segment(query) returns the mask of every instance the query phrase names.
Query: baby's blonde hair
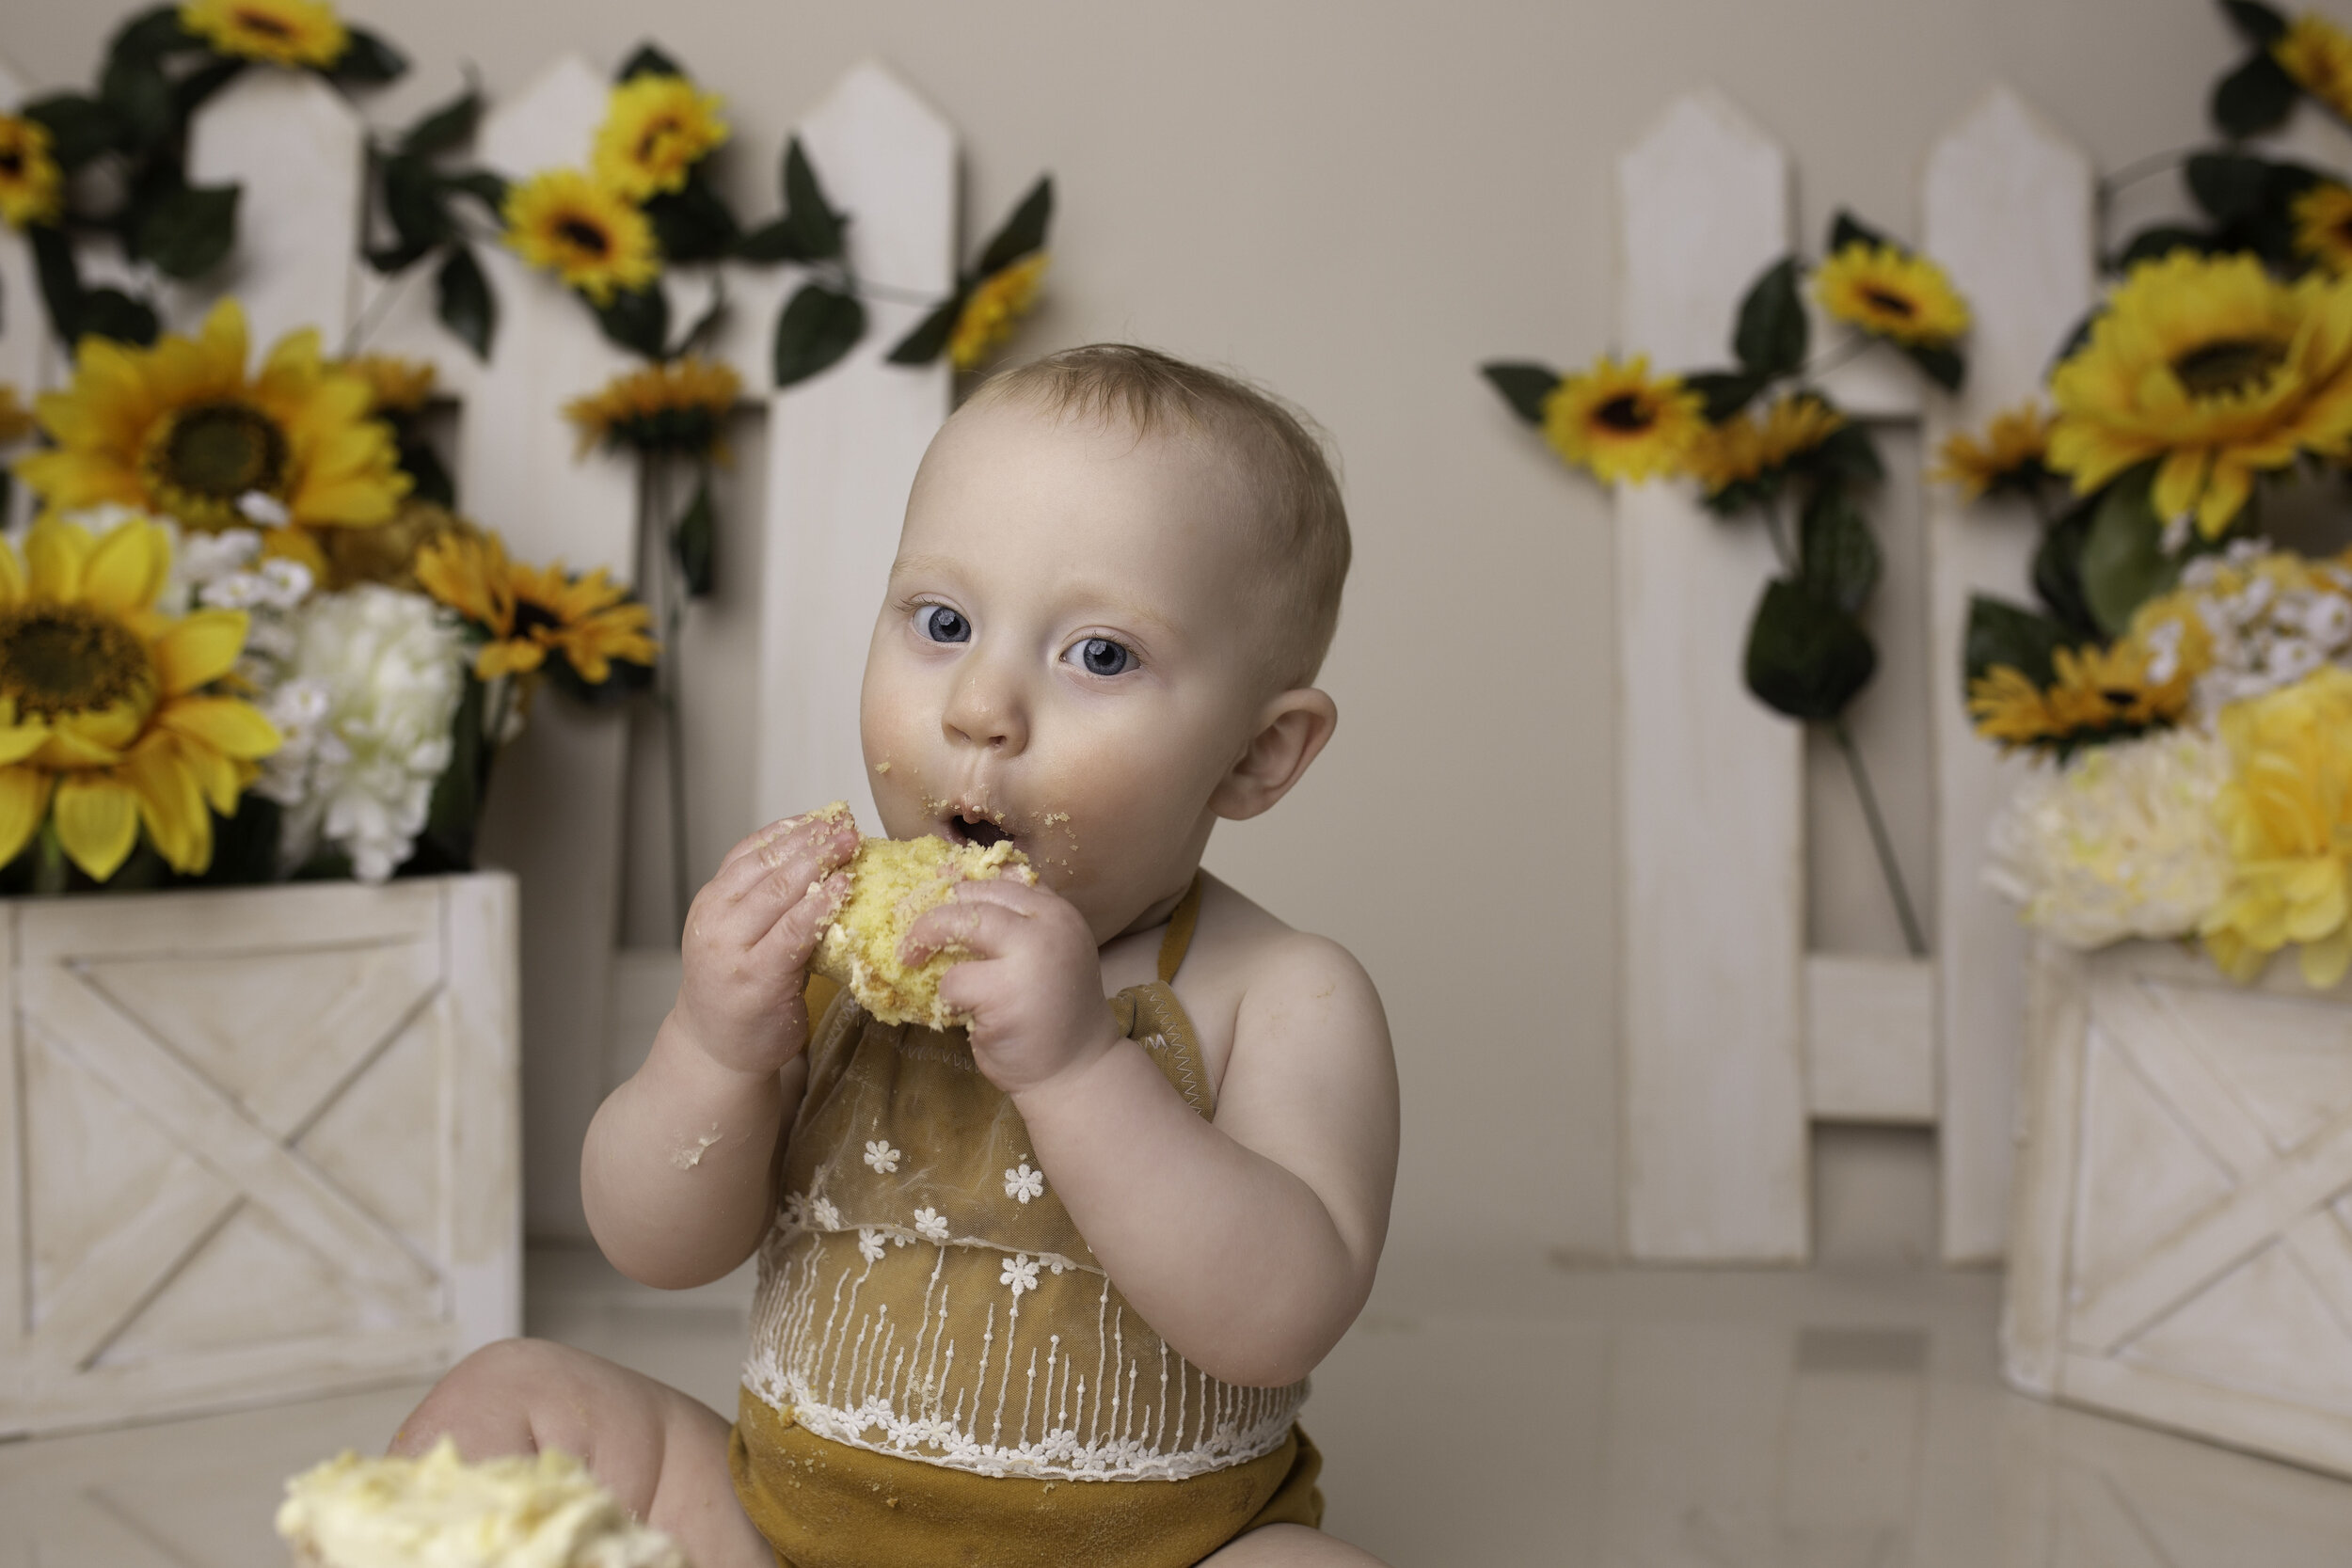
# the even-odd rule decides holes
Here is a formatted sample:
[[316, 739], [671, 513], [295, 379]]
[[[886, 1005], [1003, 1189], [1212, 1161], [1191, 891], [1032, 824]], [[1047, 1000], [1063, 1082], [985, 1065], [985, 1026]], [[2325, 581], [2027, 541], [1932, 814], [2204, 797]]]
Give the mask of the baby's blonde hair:
[[1273, 591], [1262, 599], [1272, 619], [1265, 640], [1273, 676], [1286, 689], [1313, 681], [1335, 633], [1352, 547], [1340, 483], [1320, 432], [1306, 416], [1254, 385], [1158, 351], [1132, 344], [1096, 343], [1058, 352], [995, 374], [974, 393], [974, 404], [1020, 399], [1054, 416], [1115, 420], [1143, 437], [1172, 424], [1209, 440], [1230, 456], [1262, 503], [1251, 539], [1270, 569], [1265, 579]]

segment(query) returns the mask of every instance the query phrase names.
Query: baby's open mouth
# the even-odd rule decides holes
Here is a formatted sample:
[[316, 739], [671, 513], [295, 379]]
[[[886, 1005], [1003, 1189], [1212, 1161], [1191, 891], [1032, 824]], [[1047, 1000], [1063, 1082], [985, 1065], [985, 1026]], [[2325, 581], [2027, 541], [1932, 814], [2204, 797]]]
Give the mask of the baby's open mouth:
[[985, 848], [1011, 839], [1012, 835], [995, 822], [963, 814], [959, 814], [949, 818], [947, 824], [950, 834], [956, 841]]

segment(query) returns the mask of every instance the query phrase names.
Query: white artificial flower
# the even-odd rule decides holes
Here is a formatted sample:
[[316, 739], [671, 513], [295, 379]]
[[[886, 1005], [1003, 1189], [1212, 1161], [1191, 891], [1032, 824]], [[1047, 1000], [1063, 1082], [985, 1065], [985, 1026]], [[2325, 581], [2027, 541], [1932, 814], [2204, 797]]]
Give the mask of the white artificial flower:
[[1986, 881], [2020, 906], [2023, 922], [2067, 946], [2088, 950], [2131, 937], [2164, 939], [2191, 935], [2225, 891], [2231, 860], [2213, 811], [2215, 797], [2232, 771], [2226, 747], [2202, 729], [2183, 729], [2088, 750], [2062, 766], [2040, 764], [2007, 802], [1990, 828]]
[[1016, 1169], [1008, 1169], [1005, 1173], [1005, 1194], [1025, 1205], [1043, 1194], [1045, 1183], [1043, 1176], [1025, 1162]]
[[862, 1257], [868, 1262], [878, 1261], [883, 1255], [885, 1248], [883, 1240], [879, 1232], [871, 1227], [861, 1227], [859, 1231], [859, 1250]]
[[1040, 1264], [1024, 1254], [1019, 1254], [1005, 1261], [1000, 1275], [1000, 1283], [1009, 1287], [1016, 1302], [1024, 1292], [1036, 1289]]
[[827, 1230], [837, 1230], [843, 1227], [842, 1216], [836, 1206], [829, 1199], [820, 1197], [814, 1199], [810, 1206], [810, 1215], [817, 1228]]
[[865, 1145], [864, 1162], [878, 1174], [891, 1174], [896, 1172], [903, 1152], [890, 1146], [886, 1140], [867, 1140]]
[[452, 726], [464, 691], [464, 632], [453, 616], [421, 594], [365, 584], [347, 593], [316, 597], [296, 615], [282, 683], [264, 709], [296, 726], [300, 737], [265, 763], [260, 789], [287, 807], [280, 853], [290, 867], [306, 862], [323, 841], [344, 852], [361, 881], [382, 881], [408, 858], [427, 817], [433, 788], [453, 757]]
[[924, 1207], [916, 1212], [914, 1218], [914, 1228], [919, 1235], [934, 1243], [943, 1244], [948, 1241], [950, 1232], [947, 1220], [933, 1208]]

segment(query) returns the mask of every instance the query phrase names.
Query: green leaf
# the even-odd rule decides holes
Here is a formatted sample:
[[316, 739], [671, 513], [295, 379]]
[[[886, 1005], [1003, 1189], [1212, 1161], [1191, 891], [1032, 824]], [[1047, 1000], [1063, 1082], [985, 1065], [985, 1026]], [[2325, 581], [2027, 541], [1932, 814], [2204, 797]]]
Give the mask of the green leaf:
[[1958, 350], [1948, 345], [1920, 344], [1899, 345], [1903, 353], [1934, 383], [1948, 392], [1958, 392], [1965, 380], [1965, 360]]
[[2152, 463], [2128, 471], [2109, 486], [2097, 504], [2083, 546], [2079, 566], [2086, 602], [2102, 631], [2111, 638], [2127, 631], [2133, 612], [2145, 601], [2170, 589], [2178, 579], [2179, 562], [2168, 558], [2162, 546], [2163, 525], [2151, 501], [2154, 467]]
[[734, 255], [743, 261], [757, 263], [772, 263], [808, 260], [800, 250], [797, 231], [788, 218], [779, 217], [740, 235], [735, 246]]
[[2288, 23], [2283, 15], [2270, 7], [2252, 0], [2222, 0], [2222, 8], [2235, 25], [2253, 42], [2266, 49], [2288, 31]]
[[476, 132], [484, 105], [479, 90], [470, 84], [461, 94], [421, 117], [403, 134], [396, 147], [400, 155], [421, 158], [451, 150], [468, 142]]
[[691, 502], [675, 526], [670, 543], [690, 597], [706, 597], [713, 591], [716, 521], [708, 470], [702, 470]]
[[2193, 154], [2185, 165], [2185, 180], [2192, 197], [2208, 215], [2224, 224], [2241, 220], [2259, 207], [2267, 189], [2269, 166], [2265, 160], [2243, 154], [2227, 152]]
[[398, 445], [399, 467], [410, 476], [412, 483], [411, 496], [416, 499], [452, 509], [455, 507], [454, 483], [433, 444], [412, 426], [404, 432]]
[[[2178, 249], [2190, 249], [2204, 255], [2217, 248], [2217, 237], [2203, 231], [2171, 224], [2160, 224], [2142, 230], [2132, 239], [2112, 263], [2118, 269], [2126, 270], [2143, 261], [2159, 260]], [[2085, 319], [2084, 330], [2079, 331], [2065, 354], [2087, 340], [2089, 317]]]
[[1963, 690], [1996, 667], [2005, 666], [2018, 670], [2037, 686], [2046, 686], [2054, 676], [2054, 652], [2076, 642], [2058, 623], [2026, 609], [1986, 595], [1972, 595], [1963, 646]]
[[785, 222], [790, 225], [802, 258], [810, 261], [836, 260], [843, 252], [846, 218], [829, 205], [799, 137], [790, 138], [785, 154], [783, 181], [786, 204]]
[[124, 125], [130, 148], [148, 148], [163, 140], [174, 131], [172, 83], [156, 61], [151, 58], [118, 58], [108, 63], [101, 77], [101, 99]]
[[1703, 401], [1702, 417], [1710, 424], [1719, 424], [1738, 415], [1764, 389], [1768, 378], [1753, 373], [1731, 372], [1708, 372], [1685, 375], [1682, 380], [1685, 387], [1699, 393]]
[[171, 87], [171, 111], [174, 124], [183, 127], [191, 115], [215, 93], [248, 70], [248, 61], [230, 58], [215, 60], [174, 81]]
[[42, 125], [52, 138], [52, 155], [68, 174], [120, 145], [127, 130], [117, 112], [100, 100], [74, 93], [59, 93], [27, 103], [21, 112], [25, 117]]
[[70, 353], [78, 340], [83, 293], [77, 262], [70, 238], [59, 229], [53, 226], [34, 226], [25, 231], [33, 251], [40, 292], [52, 332]]
[[1753, 285], [1740, 305], [1734, 342], [1734, 351], [1742, 368], [1768, 378], [1792, 374], [1802, 368], [1807, 349], [1809, 328], [1800, 294], [1797, 259], [1789, 256], [1766, 270]]
[[210, 187], [183, 187], [170, 194], [146, 215], [139, 227], [135, 253], [169, 277], [184, 280], [200, 277], [226, 258], [234, 243], [240, 186], [230, 185]]
[[1842, 485], [1821, 485], [1804, 512], [1800, 525], [1800, 580], [1808, 594], [1851, 615], [1859, 615], [1880, 579], [1883, 560], [1867, 519]]
[[1813, 452], [1800, 460], [1800, 466], [1825, 477], [1851, 483], [1877, 483], [1884, 478], [1884, 470], [1874, 440], [1864, 424], [1849, 420], [1822, 442]]
[[2099, 498], [2093, 498], [2071, 508], [2045, 530], [2032, 561], [2031, 578], [2036, 594], [2053, 617], [2084, 639], [2094, 639], [2102, 635], [2084, 593], [2080, 560]]
[[688, 72], [672, 58], [649, 40], [641, 45], [623, 64], [616, 75], [616, 82], [624, 83], [644, 75], [685, 77]]
[[503, 177], [490, 171], [476, 169], [440, 176], [444, 189], [470, 196], [482, 204], [493, 221], [504, 226], [504, 205], [508, 191], [508, 182]]
[[1747, 689], [1775, 711], [1802, 721], [1826, 721], [1837, 718], [1875, 674], [1878, 655], [1866, 632], [1850, 613], [1816, 596], [1788, 578], [1776, 578], [1767, 586], [1751, 623], [1744, 661]]
[[2244, 63], [2215, 85], [2208, 110], [2214, 125], [2225, 135], [2239, 140], [2272, 131], [2286, 121], [2297, 100], [2300, 88], [2266, 48], [2250, 55]]
[[643, 209], [653, 227], [664, 259], [675, 262], [694, 262], [717, 260], [730, 254], [741, 233], [737, 219], [698, 167], [678, 192], [658, 195], [645, 202]]
[[113, 287], [86, 290], [80, 297], [75, 339], [92, 335], [140, 347], [152, 345], [160, 333], [160, 324], [155, 311], [147, 304]]
[[614, 291], [608, 303], [598, 307], [590, 302], [601, 330], [610, 341], [652, 361], [661, 359], [668, 339], [670, 310], [666, 292], [658, 280], [641, 291]]
[[478, 358], [488, 361], [497, 327], [497, 302], [479, 262], [469, 246], [461, 244], [453, 246], [436, 273], [436, 313], [446, 327], [472, 349]]
[[986, 245], [972, 276], [977, 279], [988, 277], [1023, 258], [1045, 246], [1055, 199], [1051, 175], [1041, 176]]
[[166, 4], [134, 15], [115, 34], [108, 49], [108, 60], [156, 61], [168, 55], [205, 46], [201, 39], [187, 32], [181, 24], [178, 5]]
[[1846, 210], [1840, 209], [1835, 216], [1831, 230], [1828, 249], [1832, 255], [1854, 244], [1902, 249], [1883, 233], [1864, 224]]
[[[1490, 362], [1481, 367], [1481, 372], [1526, 423], [1541, 427], [1544, 420], [1546, 403], [1562, 383], [1564, 377], [1548, 366], [1534, 362]], [[933, 317], [946, 316], [946, 324], [940, 334], [942, 346], [954, 323], [954, 313], [945, 305]], [[948, 303], [960, 309], [960, 299]]]
[[404, 154], [386, 159], [381, 166], [383, 198], [386, 214], [402, 246], [413, 250], [410, 261], [441, 243], [457, 237], [457, 230], [443, 196], [445, 185], [420, 155]]
[[582, 677], [567, 657], [550, 659], [544, 667], [552, 684], [569, 698], [592, 709], [612, 709], [623, 705], [652, 689], [654, 672], [651, 667], [619, 659], [610, 661], [608, 676], [602, 683], [591, 684]]
[[[959, 290], [936, 307], [911, 331], [895, 345], [885, 357], [888, 363], [905, 365], [923, 365], [932, 363], [944, 353], [968, 296], [964, 291]], [[1488, 367], [1486, 372], [1491, 380], [1495, 367]]]
[[334, 79], [353, 85], [376, 85], [391, 82], [405, 73], [408, 66], [407, 58], [380, 36], [369, 30], [346, 24], [347, 47], [326, 72]]
[[853, 296], [816, 283], [806, 283], [793, 295], [778, 317], [773, 339], [772, 361], [774, 385], [782, 389], [819, 373], [842, 359], [864, 335], [867, 317], [863, 304]]
[[421, 872], [468, 871], [473, 867], [475, 836], [486, 785], [492, 749], [485, 736], [486, 687], [471, 673], [469, 658], [463, 694], [453, 719], [449, 763], [435, 783], [424, 825], [411, 864]]

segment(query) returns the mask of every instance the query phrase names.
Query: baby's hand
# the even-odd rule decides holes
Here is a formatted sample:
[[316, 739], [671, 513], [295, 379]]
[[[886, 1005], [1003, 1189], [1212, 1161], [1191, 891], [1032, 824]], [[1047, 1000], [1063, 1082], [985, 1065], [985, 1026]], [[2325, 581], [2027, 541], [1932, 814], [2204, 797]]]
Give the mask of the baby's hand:
[[960, 883], [948, 901], [915, 920], [900, 948], [908, 963], [920, 963], [943, 949], [970, 955], [941, 977], [941, 1000], [970, 1018], [969, 1034], [977, 1064], [991, 1083], [1014, 1097], [1063, 1071], [1089, 1064], [1117, 1043], [1119, 1037], [1104, 997], [1097, 943], [1076, 908], [1053, 892], [1007, 878]]
[[805, 968], [822, 927], [848, 896], [849, 876], [841, 869], [855, 852], [859, 834], [850, 817], [815, 814], [773, 823], [739, 842], [689, 910], [682, 943], [683, 979], [672, 1019], [705, 1054], [723, 1067], [750, 1075], [773, 1073], [805, 1047], [809, 1022], [803, 993]]

